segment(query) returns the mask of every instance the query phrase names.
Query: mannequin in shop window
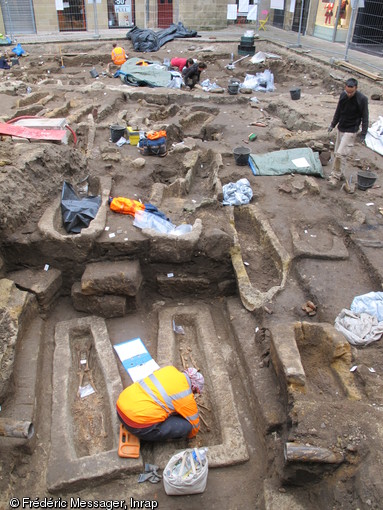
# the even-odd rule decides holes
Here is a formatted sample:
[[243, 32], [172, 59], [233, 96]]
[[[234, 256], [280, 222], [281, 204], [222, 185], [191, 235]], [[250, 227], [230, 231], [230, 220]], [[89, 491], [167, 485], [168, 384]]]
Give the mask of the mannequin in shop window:
[[325, 24], [331, 24], [331, 19], [333, 15], [333, 11], [334, 3], [327, 3], [325, 6]]
[[348, 0], [342, 0], [340, 6], [340, 13], [339, 17], [338, 26], [340, 26], [345, 24], [346, 14], [346, 9], [349, 4]]

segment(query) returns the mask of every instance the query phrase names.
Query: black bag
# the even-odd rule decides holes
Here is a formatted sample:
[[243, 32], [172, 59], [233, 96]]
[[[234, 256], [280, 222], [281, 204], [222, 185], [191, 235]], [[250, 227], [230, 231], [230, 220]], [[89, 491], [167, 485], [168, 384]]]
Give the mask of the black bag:
[[148, 155], [165, 156], [167, 151], [166, 150], [166, 137], [161, 137], [155, 140], [151, 140], [145, 137], [139, 140], [138, 147], [142, 155]]
[[71, 233], [80, 233], [82, 228], [87, 228], [92, 220], [95, 218], [101, 204], [101, 196], [88, 196], [83, 198], [79, 197], [72, 185], [65, 181], [62, 189], [61, 208], [63, 223], [66, 232]]

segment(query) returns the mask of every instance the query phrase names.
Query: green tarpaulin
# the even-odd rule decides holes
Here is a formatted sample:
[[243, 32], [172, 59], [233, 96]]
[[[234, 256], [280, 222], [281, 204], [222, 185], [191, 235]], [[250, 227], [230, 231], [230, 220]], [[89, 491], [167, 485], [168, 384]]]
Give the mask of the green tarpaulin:
[[137, 62], [142, 62], [143, 59], [135, 58], [129, 58], [121, 67], [119, 73], [120, 78], [124, 83], [136, 86], [166, 87], [172, 79], [172, 75], [170, 71], [165, 70], [161, 62], [150, 61], [151, 65], [137, 65]]
[[324, 177], [322, 166], [319, 157], [319, 153], [313, 151], [309, 148], [294, 148], [296, 149], [283, 150], [259, 155], [255, 154], [250, 154], [249, 159], [249, 164], [254, 175], [265, 176], [275, 176], [287, 174], [297, 173]]

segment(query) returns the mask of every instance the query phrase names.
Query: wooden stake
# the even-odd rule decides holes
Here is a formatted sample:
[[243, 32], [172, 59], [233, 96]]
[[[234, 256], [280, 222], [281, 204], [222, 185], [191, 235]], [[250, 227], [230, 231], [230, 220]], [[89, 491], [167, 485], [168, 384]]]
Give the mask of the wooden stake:
[[63, 68], [65, 67], [63, 62], [63, 58], [61, 48], [61, 46], [59, 46], [59, 50], [61, 61], [61, 67]]
[[203, 404], [202, 403], [198, 403], [199, 406], [209, 411], [211, 411], [211, 409]]

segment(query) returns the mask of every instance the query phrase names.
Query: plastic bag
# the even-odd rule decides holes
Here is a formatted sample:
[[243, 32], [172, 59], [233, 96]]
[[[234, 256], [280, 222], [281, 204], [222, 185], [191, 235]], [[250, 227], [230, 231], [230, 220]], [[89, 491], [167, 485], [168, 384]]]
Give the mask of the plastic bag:
[[179, 495], [196, 494], [204, 492], [207, 484], [208, 468], [208, 460], [206, 454], [207, 448], [196, 448], [185, 450], [173, 455], [164, 469], [163, 476], [164, 488], [167, 495]]
[[355, 297], [351, 305], [351, 310], [355, 313], [360, 313], [364, 312], [369, 314], [375, 316], [379, 322], [383, 321], [383, 292], [371, 292], [366, 294]]
[[223, 186], [223, 205], [245, 205], [249, 203], [253, 197], [253, 193], [249, 182], [246, 178], [242, 178], [235, 183], [229, 183]]
[[246, 75], [243, 83], [240, 88], [248, 88], [256, 91], [271, 92], [275, 90], [274, 83], [274, 75], [267, 68], [263, 73], [258, 73], [254, 76], [255, 75]]
[[101, 204], [101, 196], [88, 196], [83, 198], [79, 197], [72, 185], [68, 182], [64, 182], [61, 200], [61, 209], [64, 228], [69, 233], [80, 233], [83, 228], [87, 228], [92, 220], [95, 218]]
[[12, 49], [12, 51], [15, 55], [20, 56], [22, 56], [25, 52], [25, 51], [22, 47], [20, 43], [18, 43], [15, 48]]
[[152, 213], [145, 211], [136, 211], [133, 223], [133, 225], [139, 228], [143, 229], [147, 228], [156, 230], [158, 232], [167, 234], [173, 231], [176, 227], [171, 222]]

